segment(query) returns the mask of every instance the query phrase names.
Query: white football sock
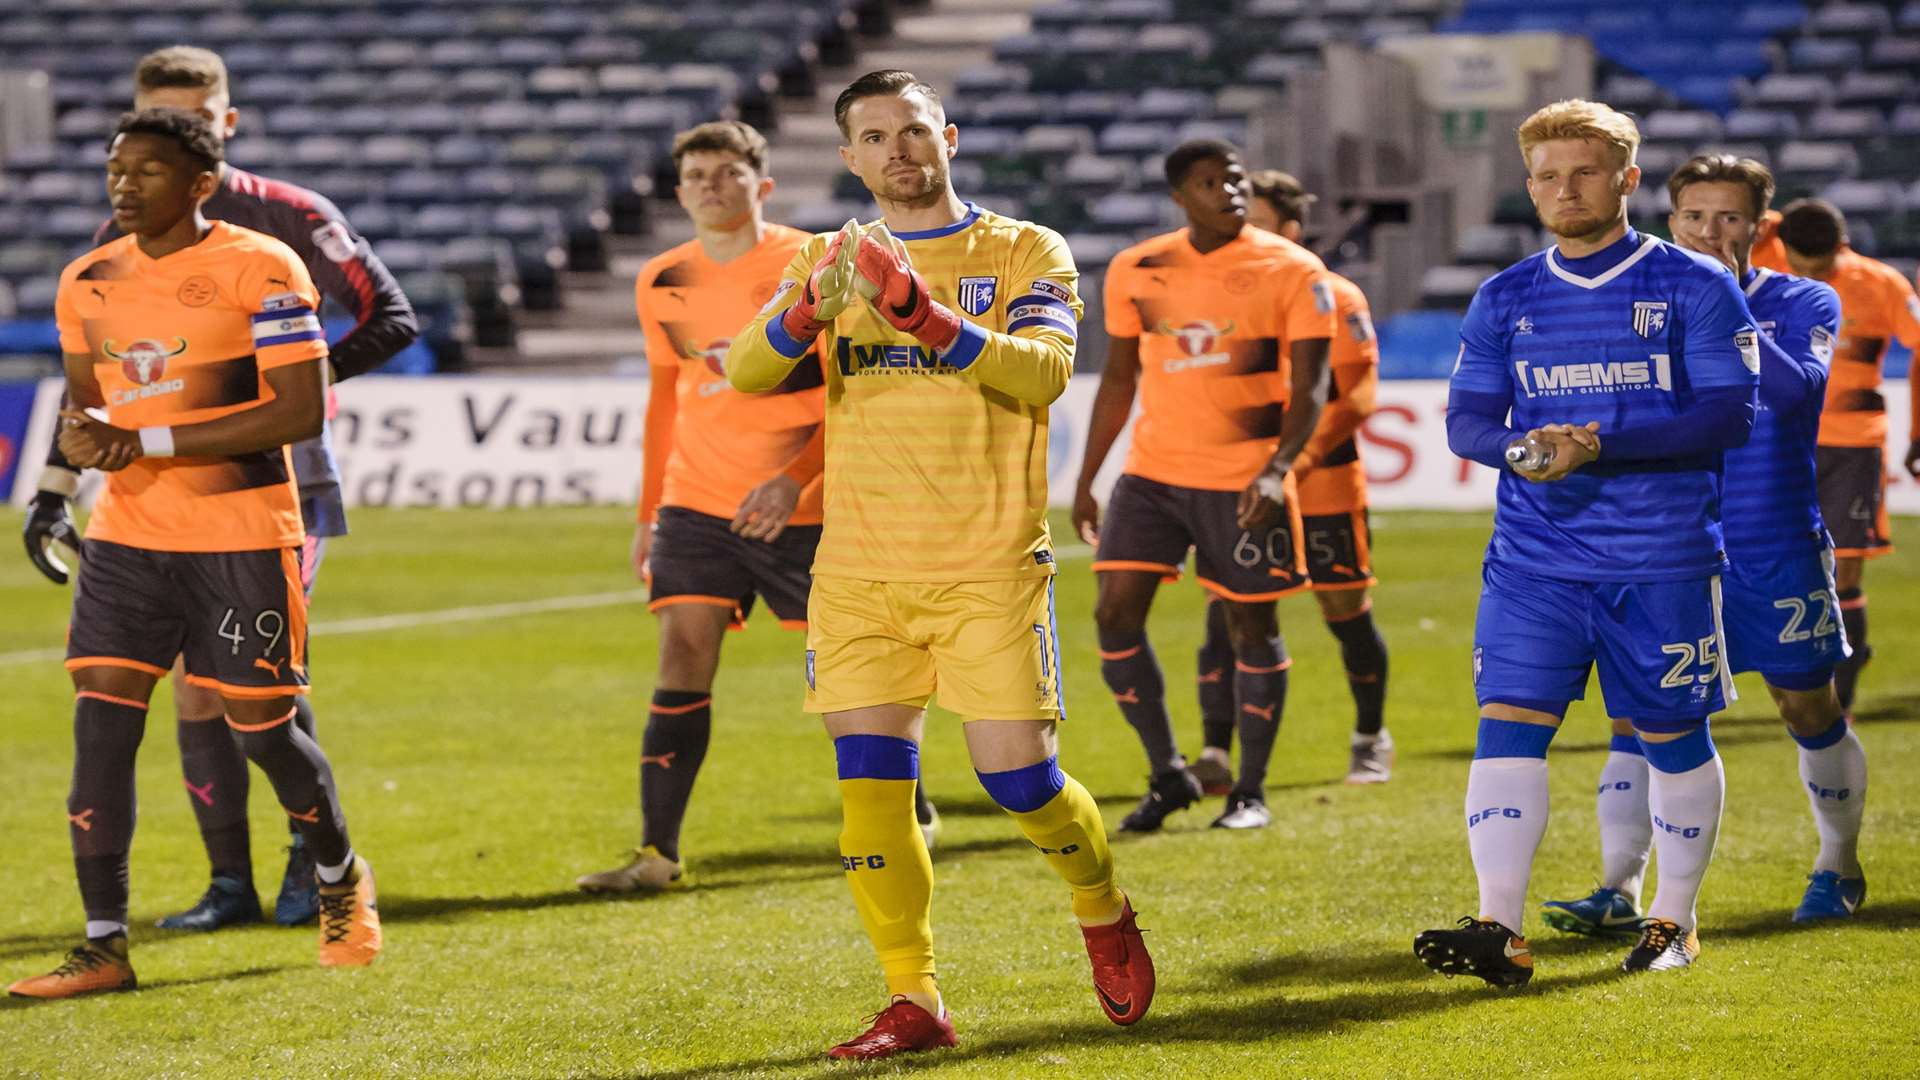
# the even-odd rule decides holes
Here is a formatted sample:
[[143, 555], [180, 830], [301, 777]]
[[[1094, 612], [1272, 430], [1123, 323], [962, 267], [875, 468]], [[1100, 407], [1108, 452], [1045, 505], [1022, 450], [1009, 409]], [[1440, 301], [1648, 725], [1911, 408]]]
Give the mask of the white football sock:
[[1697, 927], [1696, 902], [1711, 857], [1723, 808], [1725, 782], [1722, 761], [1717, 752], [1711, 760], [1689, 771], [1674, 774], [1649, 769], [1649, 800], [1653, 818], [1653, 843], [1658, 852], [1657, 891], [1647, 915], [1690, 929]]
[[1651, 850], [1652, 828], [1648, 799], [1648, 765], [1643, 754], [1611, 751], [1600, 776], [1596, 804], [1602, 860], [1601, 886], [1625, 894], [1639, 909], [1644, 876]]
[[1531, 864], [1546, 827], [1548, 805], [1548, 770], [1545, 758], [1511, 757], [1475, 759], [1470, 767], [1466, 804], [1470, 850], [1479, 885], [1479, 917], [1496, 921], [1517, 935], [1521, 933]]
[[1863, 747], [1853, 730], [1848, 730], [1842, 739], [1817, 751], [1799, 747], [1799, 773], [1806, 790], [1820, 840], [1820, 851], [1814, 865], [1814, 871], [1836, 871], [1845, 879], [1863, 876], [1857, 852], [1867, 786], [1867, 765]]
[[85, 936], [90, 939], [101, 939], [115, 934], [126, 935], [129, 931], [126, 923], [107, 920], [87, 920], [85, 927]]

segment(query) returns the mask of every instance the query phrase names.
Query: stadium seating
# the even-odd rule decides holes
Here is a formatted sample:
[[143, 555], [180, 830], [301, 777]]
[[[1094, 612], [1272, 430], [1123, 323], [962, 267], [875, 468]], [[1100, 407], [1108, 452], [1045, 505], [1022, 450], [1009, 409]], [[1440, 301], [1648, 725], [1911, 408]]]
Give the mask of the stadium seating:
[[[426, 278], [450, 274], [463, 279], [482, 342], [510, 343], [513, 304], [558, 306], [559, 271], [605, 271], [609, 232], [644, 232], [646, 196], [673, 133], [703, 119], [736, 114], [770, 127], [772, 94], [810, 89], [811, 67], [823, 45], [843, 48], [861, 0], [759, 0], [721, 10], [652, 0], [611, 5], [585, 0], [458, 6], [438, 0], [322, 0], [298, 7], [236, 0], [190, 0], [160, 12], [132, 2], [84, 5], [71, 0], [0, 0], [0, 69], [46, 70], [54, 76], [55, 144], [12, 151], [0, 171], [0, 223], [13, 224], [0, 276], [22, 317], [46, 317], [51, 294], [37, 286], [85, 247], [106, 212], [100, 174], [104, 137], [131, 97], [130, 68], [151, 48], [188, 42], [218, 49], [228, 65], [244, 119], [229, 156], [237, 166], [306, 183], [335, 201], [402, 274], [409, 293], [447, 294]], [[477, 259], [457, 241], [486, 243], [489, 257]]]
[[[1441, 29], [1463, 32], [1550, 29], [1590, 35], [1600, 59], [1598, 97], [1641, 116], [1643, 188], [1628, 207], [1635, 226], [1664, 235], [1670, 204], [1663, 186], [1668, 174], [1691, 154], [1711, 149], [1752, 156], [1773, 168], [1779, 183], [1776, 205], [1807, 194], [1829, 198], [1847, 214], [1853, 246], [1912, 273], [1920, 256], [1920, 7], [1920, 0], [1899, 3], [1730, 0], [1708, 4], [1620, 0], [1606, 5], [1469, 0], [1458, 15], [1441, 23]], [[1422, 308], [1458, 312], [1471, 294], [1470, 280], [1508, 265], [1542, 243], [1522, 192], [1502, 200], [1509, 213], [1499, 218], [1532, 235], [1522, 250], [1472, 229], [1459, 242], [1455, 266], [1428, 270]], [[1384, 342], [1397, 329], [1389, 318], [1380, 327]]]

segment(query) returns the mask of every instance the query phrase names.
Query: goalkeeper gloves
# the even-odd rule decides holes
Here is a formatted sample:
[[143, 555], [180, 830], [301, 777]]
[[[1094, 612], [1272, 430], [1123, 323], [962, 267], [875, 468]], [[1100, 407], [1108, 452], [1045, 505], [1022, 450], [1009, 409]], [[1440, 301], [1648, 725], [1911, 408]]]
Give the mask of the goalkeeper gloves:
[[852, 303], [856, 291], [868, 296], [874, 295], [857, 277], [854, 260], [860, 244], [861, 230], [856, 220], [850, 218], [831, 242], [803, 285], [801, 298], [781, 315], [783, 329], [796, 341], [807, 342], [818, 336]]
[[79, 472], [49, 464], [42, 473], [39, 490], [30, 503], [23, 534], [27, 553], [35, 568], [55, 584], [64, 585], [69, 581], [69, 570], [52, 548], [55, 541], [73, 550], [78, 550], [78, 533], [68, 507], [68, 499], [77, 491]]
[[856, 264], [861, 283], [860, 289], [884, 320], [937, 352], [946, 350], [956, 342], [962, 330], [962, 320], [955, 312], [934, 300], [924, 278], [915, 271], [904, 243], [890, 233], [883, 224], [875, 224], [859, 237]]

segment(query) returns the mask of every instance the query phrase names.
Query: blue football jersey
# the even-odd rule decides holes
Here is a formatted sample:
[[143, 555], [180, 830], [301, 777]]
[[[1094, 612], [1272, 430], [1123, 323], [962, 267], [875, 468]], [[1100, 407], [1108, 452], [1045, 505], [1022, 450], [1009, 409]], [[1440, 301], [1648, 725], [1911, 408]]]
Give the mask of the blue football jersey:
[[1759, 335], [1733, 274], [1709, 258], [1630, 230], [1621, 241], [1596, 254], [1569, 261], [1554, 248], [1525, 259], [1482, 284], [1465, 319], [1452, 387], [1510, 401], [1510, 426], [1522, 431], [1552, 423], [1599, 423], [1603, 457], [1555, 483], [1539, 484], [1502, 469], [1487, 562], [1532, 574], [1585, 581], [1657, 581], [1709, 576], [1724, 565], [1721, 512], [1720, 452], [1656, 461], [1607, 461], [1606, 433], [1658, 424], [1682, 414], [1702, 392], [1722, 389], [1755, 390], [1759, 363]]
[[[1820, 550], [1827, 542], [1817, 495], [1814, 452], [1824, 397], [1824, 380], [1789, 414], [1771, 406], [1762, 395], [1748, 444], [1726, 453], [1722, 503], [1725, 540], [1729, 559], [1773, 558]], [[1824, 371], [1830, 366], [1842, 316], [1837, 292], [1821, 281], [1755, 268], [1745, 286], [1748, 306], [1761, 332], [1789, 357], [1765, 356], [1762, 363], [1790, 362]]]

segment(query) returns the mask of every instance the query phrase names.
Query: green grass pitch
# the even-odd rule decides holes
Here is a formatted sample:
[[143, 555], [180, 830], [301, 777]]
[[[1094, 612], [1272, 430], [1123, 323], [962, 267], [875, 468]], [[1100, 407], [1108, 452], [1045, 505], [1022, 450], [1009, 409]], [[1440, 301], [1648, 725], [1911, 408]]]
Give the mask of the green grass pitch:
[[[654, 622], [635, 601], [382, 630], [344, 620], [630, 590], [627, 515], [611, 509], [497, 513], [361, 512], [328, 556], [314, 610], [315, 703], [358, 847], [376, 866], [389, 944], [371, 970], [321, 970], [311, 929], [253, 928], [203, 936], [151, 930], [153, 919], [196, 898], [207, 873], [179, 776], [168, 691], [158, 693], [139, 775], [144, 807], [132, 862], [136, 993], [48, 1004], [0, 1002], [0, 1076], [809, 1076], [930, 1071], [995, 1077], [1765, 1074], [1911, 1075], [1920, 1032], [1920, 747], [1920, 547], [1874, 562], [1868, 577], [1877, 660], [1864, 677], [1860, 714], [1873, 776], [1863, 849], [1872, 890], [1851, 926], [1790, 926], [1815, 841], [1790, 744], [1754, 679], [1716, 729], [1730, 778], [1726, 818], [1701, 903], [1703, 956], [1690, 972], [1628, 979], [1616, 971], [1624, 948], [1559, 937], [1530, 920], [1539, 971], [1530, 989], [1509, 993], [1428, 973], [1411, 955], [1412, 934], [1470, 912], [1475, 897], [1460, 811], [1476, 716], [1469, 683], [1469, 644], [1487, 516], [1391, 513], [1377, 519], [1378, 616], [1393, 653], [1389, 723], [1401, 750], [1394, 781], [1380, 788], [1342, 787], [1350, 706], [1333, 643], [1306, 597], [1283, 602], [1282, 620], [1296, 663], [1270, 789], [1275, 825], [1253, 835], [1206, 830], [1214, 808], [1177, 815], [1166, 834], [1115, 841], [1121, 883], [1134, 897], [1160, 972], [1158, 998], [1144, 1023], [1119, 1030], [1099, 1014], [1063, 889], [973, 781], [953, 718], [931, 718], [925, 772], [945, 819], [934, 914], [942, 981], [962, 1040], [959, 1049], [848, 1070], [821, 1057], [884, 1003], [882, 982], [840, 878], [831, 743], [798, 708], [801, 640], [763, 621], [730, 639], [715, 696], [716, 732], [683, 841], [700, 889], [661, 898], [605, 901], [574, 892], [575, 875], [614, 864], [637, 841], [636, 750], [653, 668]], [[15, 550], [0, 572], [0, 980], [45, 972], [77, 938], [81, 919], [62, 816], [71, 760], [70, 685], [56, 660], [17, 655], [60, 645], [68, 592], [44, 584]], [[1084, 551], [1063, 561], [1060, 596], [1070, 719], [1062, 731], [1064, 765], [1100, 797], [1111, 828], [1142, 788], [1141, 753], [1099, 681], [1090, 616], [1092, 581]], [[1533, 878], [1533, 900], [1585, 893], [1597, 869], [1591, 787], [1605, 753], [1605, 721], [1594, 704], [1576, 706], [1554, 748], [1553, 817]], [[1190, 681], [1201, 599], [1189, 582], [1164, 589], [1152, 623], [1185, 746], [1199, 745]], [[255, 874], [268, 900], [279, 876], [284, 819], [254, 773]], [[1899, 539], [1920, 546], [1920, 521], [1904, 520]], [[18, 536], [19, 514], [5, 513], [0, 538]]]

